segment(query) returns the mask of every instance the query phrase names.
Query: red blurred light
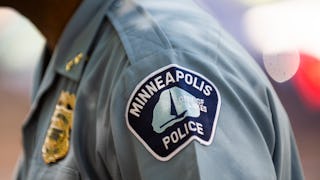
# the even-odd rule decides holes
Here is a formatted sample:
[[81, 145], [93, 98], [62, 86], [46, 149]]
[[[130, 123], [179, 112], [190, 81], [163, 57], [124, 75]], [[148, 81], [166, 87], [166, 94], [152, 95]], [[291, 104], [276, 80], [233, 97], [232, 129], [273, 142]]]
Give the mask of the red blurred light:
[[306, 102], [306, 105], [311, 108], [320, 109], [320, 59], [304, 53], [300, 53], [300, 66], [293, 80], [294, 83], [304, 102]]

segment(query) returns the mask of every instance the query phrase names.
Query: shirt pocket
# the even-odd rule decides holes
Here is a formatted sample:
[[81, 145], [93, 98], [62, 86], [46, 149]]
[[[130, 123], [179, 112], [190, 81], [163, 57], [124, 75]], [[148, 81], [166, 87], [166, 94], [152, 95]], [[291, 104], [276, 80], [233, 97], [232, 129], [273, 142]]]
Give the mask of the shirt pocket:
[[34, 167], [30, 170], [26, 179], [39, 179], [44, 180], [48, 179], [53, 180], [80, 180], [80, 173], [76, 170], [69, 167], [61, 166], [63, 165], [45, 166], [41, 166], [40, 164], [36, 164], [36, 162], [32, 162], [35, 163], [31, 166]]
[[80, 179], [80, 175], [79, 172], [73, 169], [65, 167], [57, 166], [59, 167], [56, 167], [51, 170], [50, 169], [46, 170], [46, 171], [40, 179], [44, 179], [61, 180], [78, 180]]

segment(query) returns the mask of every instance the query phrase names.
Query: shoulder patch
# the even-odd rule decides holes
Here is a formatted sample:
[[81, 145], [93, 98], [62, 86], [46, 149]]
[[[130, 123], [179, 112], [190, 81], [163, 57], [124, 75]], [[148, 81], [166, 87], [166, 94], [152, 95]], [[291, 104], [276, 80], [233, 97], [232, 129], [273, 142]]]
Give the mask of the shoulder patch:
[[191, 141], [196, 140], [204, 145], [209, 145], [212, 143], [221, 103], [219, 92], [213, 83], [202, 75], [193, 71], [174, 64], [170, 64], [154, 72], [149, 75], [139, 83], [131, 95], [126, 108], [126, 122], [129, 129], [153, 156], [159, 160], [164, 161], [169, 160], [190, 143]]

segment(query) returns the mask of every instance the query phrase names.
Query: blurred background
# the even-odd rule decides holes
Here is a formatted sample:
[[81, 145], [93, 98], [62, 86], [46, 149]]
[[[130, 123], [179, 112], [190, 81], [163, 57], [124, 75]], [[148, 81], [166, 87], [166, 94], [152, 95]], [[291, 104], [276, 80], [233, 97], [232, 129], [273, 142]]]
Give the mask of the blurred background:
[[[320, 179], [319, 167], [320, 163], [320, 67], [320, 0], [197, 0], [198, 4], [214, 17], [219, 20], [222, 26], [242, 44], [261, 66], [270, 79], [289, 115], [296, 138], [306, 179], [315, 180]], [[0, 179], [11, 179], [18, 158], [21, 152], [21, 126], [28, 113], [30, 105], [30, 98], [32, 83], [32, 77], [35, 66], [45, 42], [44, 38], [28, 20], [9, 8], [0, 7], [0, 129], [0, 142], [2, 143], [0, 151]]]

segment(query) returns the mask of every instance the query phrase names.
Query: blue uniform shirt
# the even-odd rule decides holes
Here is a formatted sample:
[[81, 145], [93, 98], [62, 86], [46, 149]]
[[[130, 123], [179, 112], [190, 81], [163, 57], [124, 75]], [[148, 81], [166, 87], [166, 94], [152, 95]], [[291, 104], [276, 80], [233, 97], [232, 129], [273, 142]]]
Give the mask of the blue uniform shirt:
[[[43, 59], [39, 64], [35, 80], [32, 109], [23, 127], [24, 157], [19, 167], [18, 179], [173, 179], [282, 179], [303, 179], [301, 167], [295, 142], [287, 115], [266, 77], [251, 57], [220, 27], [216, 21], [190, 0], [140, 0], [134, 1], [108, 0], [88, 0], [83, 2], [66, 28], [50, 60], [47, 54], [43, 54]], [[61, 97], [67, 98], [63, 102], [70, 102], [75, 99], [74, 108], [60, 103]], [[53, 154], [46, 162], [43, 157], [45, 152]], [[71, 126], [63, 127], [64, 123]]]

